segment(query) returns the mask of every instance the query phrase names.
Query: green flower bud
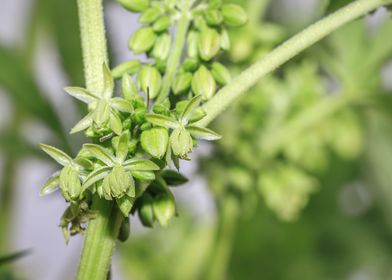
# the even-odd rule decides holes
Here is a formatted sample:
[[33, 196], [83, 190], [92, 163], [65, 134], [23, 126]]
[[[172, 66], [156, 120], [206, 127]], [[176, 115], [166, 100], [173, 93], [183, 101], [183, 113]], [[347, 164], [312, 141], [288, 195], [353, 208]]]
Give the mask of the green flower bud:
[[243, 9], [243, 8], [235, 4], [226, 4], [222, 6], [222, 14], [225, 25], [226, 24], [230, 26], [237, 27], [243, 25], [247, 22], [248, 18], [247, 14], [246, 13]]
[[171, 46], [171, 36], [167, 33], [163, 33], [165, 34], [160, 35], [157, 40], [155, 44], [152, 52], [152, 56], [163, 61], [167, 59]]
[[188, 72], [194, 72], [199, 66], [199, 60], [196, 58], [187, 58], [184, 62], [182, 66], [183, 69]]
[[155, 66], [162, 75], [166, 72], [166, 61], [158, 60], [157, 60], [154, 66]]
[[215, 9], [219, 8], [222, 4], [222, 0], [209, 0], [208, 3], [208, 8], [211, 9]]
[[139, 54], [145, 52], [146, 52], [152, 48], [157, 38], [157, 37], [154, 31], [151, 27], [143, 27], [134, 33], [132, 37], [130, 38], [129, 43], [129, 49], [133, 51], [135, 54]]
[[139, 22], [142, 24], [149, 24], [155, 22], [159, 17], [161, 13], [159, 9], [155, 7], [152, 7], [143, 12], [139, 18]]
[[174, 80], [172, 87], [173, 93], [176, 95], [182, 93], [186, 91], [190, 88], [192, 79], [192, 74], [188, 72], [187, 72], [177, 75], [177, 76]]
[[211, 71], [212, 75], [217, 82], [222, 85], [225, 85], [231, 81], [231, 75], [228, 69], [223, 65], [217, 62], [214, 62], [212, 65]]
[[216, 30], [209, 28], [207, 28], [201, 32], [198, 39], [198, 51], [200, 56], [203, 60], [207, 61], [211, 60], [214, 56], [216, 56], [218, 52], [220, 49], [220, 36], [216, 31]]
[[138, 215], [143, 225], [147, 227], [153, 227], [153, 226], [155, 219], [153, 211], [153, 205], [152, 207], [153, 200], [151, 196], [147, 193], [148, 192], [144, 193], [141, 199], [141, 205], [138, 210]]
[[120, 230], [119, 231], [118, 240], [122, 241], [120, 242], [124, 242], [129, 238], [130, 232], [130, 222], [129, 217], [125, 217], [121, 224]]
[[133, 119], [137, 124], [141, 124], [145, 122], [145, 115], [147, 111], [148, 110], [144, 107], [140, 107], [140, 108], [135, 109], [133, 116], [132, 114]]
[[59, 182], [60, 188], [62, 193], [64, 197], [67, 201], [77, 201], [81, 195], [82, 189], [81, 183], [79, 178], [79, 174], [78, 170], [74, 167], [70, 165], [68, 165], [63, 168], [60, 173]]
[[124, 74], [122, 78], [122, 93], [125, 99], [130, 101], [134, 100], [132, 99], [137, 96], [137, 89], [135, 83], [131, 77], [129, 75], [125, 74]]
[[136, 13], [145, 11], [148, 7], [149, 5], [149, 1], [147, 0], [117, 0], [117, 2], [123, 6], [126, 9], [133, 12], [137, 12]]
[[173, 195], [170, 193], [164, 193], [166, 194], [161, 194], [154, 198], [152, 206], [154, 215], [160, 225], [164, 227], [168, 226], [169, 222], [172, 217], [174, 217], [176, 209]]
[[198, 54], [197, 45], [199, 35], [198, 32], [192, 30], [192, 31], [189, 32], [187, 38], [187, 50], [188, 56], [192, 58], [197, 57]]
[[171, 23], [171, 18], [168, 16], [164, 16], [157, 20], [153, 25], [153, 30], [156, 32], [162, 32], [166, 30], [170, 27]]
[[110, 191], [112, 197], [119, 198], [123, 196], [124, 194], [128, 192], [129, 188], [133, 187], [134, 189], [134, 184], [133, 179], [129, 176], [121, 165], [115, 166], [114, 165], [112, 172], [107, 176], [109, 177]]
[[156, 127], [151, 129], [143, 131], [141, 135], [141, 145], [144, 150], [152, 156], [156, 158], [162, 159], [166, 152], [169, 137], [168, 132], [166, 128]]
[[221, 40], [221, 47], [222, 49], [227, 51], [230, 50], [230, 46], [231, 46], [230, 42], [230, 38], [228, 33], [226, 29], [223, 29], [221, 32], [220, 36]]
[[213, 10], [209, 10], [205, 11], [204, 16], [205, 19], [208, 25], [215, 26], [221, 24], [221, 23], [223, 20], [222, 14], [217, 10], [215, 9]]
[[206, 100], [207, 100], [213, 96], [215, 92], [216, 88], [216, 84], [214, 79], [210, 72], [206, 67], [202, 65], [199, 68], [194, 74], [193, 78], [192, 79], [192, 88], [193, 92], [197, 95], [201, 95], [205, 101]]
[[98, 128], [103, 128], [108, 122], [110, 118], [110, 106], [107, 100], [99, 100], [96, 109], [95, 108], [93, 118], [94, 122]]
[[118, 79], [122, 77], [125, 74], [133, 74], [139, 71], [141, 65], [139, 61], [135, 60], [129, 60], [116, 66], [112, 71], [112, 75], [114, 79]]
[[182, 127], [183, 128], [178, 128], [174, 129], [170, 137], [170, 142], [173, 153], [177, 156], [183, 159], [187, 159], [187, 154], [192, 151], [193, 145], [193, 143], [192, 138], [190, 134], [186, 129]]
[[158, 70], [154, 67], [150, 66], [144, 66], [139, 73], [138, 80], [141, 88], [147, 96], [147, 92], [149, 92], [149, 96], [152, 100], [153, 99], [157, 96], [161, 87], [162, 80], [161, 75]]

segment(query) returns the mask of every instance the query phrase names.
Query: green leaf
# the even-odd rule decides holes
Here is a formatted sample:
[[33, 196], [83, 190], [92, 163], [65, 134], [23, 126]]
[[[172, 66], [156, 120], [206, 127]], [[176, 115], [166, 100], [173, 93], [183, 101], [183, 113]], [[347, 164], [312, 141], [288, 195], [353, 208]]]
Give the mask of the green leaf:
[[145, 114], [145, 117], [147, 121], [154, 125], [160, 126], [168, 128], [175, 128], [179, 127], [179, 123], [174, 119], [173, 118], [162, 115], [154, 114]]
[[67, 87], [63, 89], [70, 95], [83, 102], [87, 104], [89, 104], [93, 102], [98, 100], [98, 97], [92, 93], [85, 89], [80, 87]]
[[42, 187], [40, 191], [40, 195], [43, 196], [52, 193], [58, 189], [59, 185], [59, 176], [60, 172], [57, 172], [53, 174]]
[[103, 97], [106, 99], [108, 99], [112, 97], [113, 95], [114, 85], [114, 81], [111, 72], [106, 63], [104, 63], [103, 66], [104, 87]]
[[116, 157], [117, 161], [122, 162], [125, 160], [128, 153], [128, 146], [130, 138], [130, 134], [129, 131], [124, 131], [119, 138], [118, 143], [116, 149]]
[[129, 214], [134, 204], [135, 198], [132, 198], [126, 195], [124, 195], [121, 197], [116, 199], [117, 204], [119, 208], [124, 216], [124, 217], [128, 217]]
[[106, 165], [111, 166], [114, 164], [114, 158], [107, 150], [100, 146], [99, 145], [87, 143], [82, 146], [96, 158], [106, 164]]
[[21, 251], [7, 255], [4, 255], [0, 256], [0, 265], [4, 265], [4, 264], [12, 262], [17, 260], [29, 254], [30, 254], [30, 250], [24, 250], [22, 251]]
[[71, 129], [70, 134], [73, 134], [84, 130], [91, 126], [93, 121], [93, 113], [91, 112], [88, 114], [82, 119]]
[[20, 55], [13, 50], [0, 46], [0, 84], [5, 93], [9, 95], [21, 111], [28, 113], [32, 116], [38, 118], [55, 132], [64, 140], [65, 136], [62, 124], [53, 106], [48, 101], [45, 95], [38, 86], [34, 79], [29, 67], [25, 67], [26, 63]]
[[96, 169], [89, 174], [84, 181], [83, 185], [82, 187], [84, 191], [86, 189], [95, 183], [103, 179], [107, 176], [108, 176], [112, 169], [113, 168], [108, 166], [104, 166], [97, 169]]
[[151, 129], [143, 131], [141, 135], [141, 145], [144, 150], [151, 155], [156, 158], [157, 158], [161, 159], [165, 154], [167, 148], [169, 136], [166, 128], [158, 127], [156, 127]]
[[117, 97], [110, 99], [111, 105], [111, 107], [121, 112], [128, 113], [132, 113], [133, 111], [133, 107], [131, 103], [125, 99]]
[[202, 97], [201, 95], [197, 95], [190, 100], [181, 114], [180, 119], [183, 124], [187, 124], [194, 111], [200, 104]]
[[163, 170], [161, 174], [162, 177], [168, 185], [172, 186], [176, 186], [184, 184], [188, 182], [188, 180], [185, 176], [178, 172], [174, 170]]
[[123, 163], [123, 167], [128, 171], [155, 171], [160, 169], [158, 165], [157, 165], [153, 162], [149, 160], [143, 159], [129, 159]]
[[40, 148], [51, 157], [56, 161], [63, 166], [66, 166], [72, 164], [72, 158], [62, 151], [52, 146], [44, 144], [39, 144]]
[[186, 128], [189, 132], [193, 136], [198, 139], [209, 140], [207, 141], [212, 141], [216, 140], [221, 139], [221, 135], [220, 135], [213, 131], [209, 129], [203, 127], [193, 126], [187, 126]]

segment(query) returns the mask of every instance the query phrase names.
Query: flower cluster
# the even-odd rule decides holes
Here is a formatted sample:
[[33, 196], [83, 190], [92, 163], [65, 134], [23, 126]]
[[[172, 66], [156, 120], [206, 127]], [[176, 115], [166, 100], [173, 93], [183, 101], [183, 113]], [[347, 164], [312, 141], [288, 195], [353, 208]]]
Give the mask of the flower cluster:
[[[199, 139], [216, 140], [220, 138], [219, 134], [194, 124], [206, 116], [200, 104], [212, 96], [217, 89], [216, 83], [223, 85], [230, 80], [230, 74], [225, 67], [214, 60], [220, 49], [227, 49], [229, 41], [224, 26], [238, 26], [246, 23], [246, 16], [241, 8], [235, 5], [221, 5], [219, 1], [202, 2], [197, 5], [192, 1], [168, 1], [120, 0], [121, 5], [134, 12], [142, 12], [139, 19], [143, 26], [130, 38], [129, 47], [135, 54], [144, 53], [152, 59], [145, 63], [135, 60], [127, 61], [110, 70], [106, 64], [102, 66], [104, 85], [102, 92], [95, 92], [79, 87], [66, 87], [65, 92], [88, 105], [88, 113], [71, 129], [71, 133], [84, 131], [92, 143], [85, 143], [75, 158], [52, 146], [41, 144], [41, 149], [64, 167], [52, 175], [40, 191], [42, 195], [47, 194], [59, 189], [66, 201], [70, 204], [63, 216], [60, 223], [67, 241], [69, 234], [84, 233], [83, 225], [95, 216], [90, 208], [93, 197], [115, 202], [124, 217], [124, 224], [129, 224], [128, 217], [130, 213], [137, 213], [145, 226], [151, 227], [156, 222], [165, 227], [176, 212], [175, 201], [169, 186], [175, 186], [187, 182], [186, 178], [179, 172], [179, 159], [189, 159], [189, 155]], [[170, 50], [174, 41], [182, 38], [172, 37], [169, 30], [182, 16], [188, 22], [184, 35], [187, 39], [187, 55], [175, 53], [171, 54]], [[121, 97], [115, 96], [115, 79], [121, 79]], [[180, 66], [173, 64], [178, 55]], [[176, 29], [185, 28], [180, 23]], [[178, 171], [170, 169], [174, 165]]]

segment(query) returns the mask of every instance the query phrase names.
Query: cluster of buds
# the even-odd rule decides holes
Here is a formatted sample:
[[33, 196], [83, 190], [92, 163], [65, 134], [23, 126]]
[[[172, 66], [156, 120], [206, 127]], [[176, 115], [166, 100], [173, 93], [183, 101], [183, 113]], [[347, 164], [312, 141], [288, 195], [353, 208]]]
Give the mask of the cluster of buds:
[[[247, 18], [242, 9], [234, 5], [221, 5], [219, 0], [195, 5], [194, 1], [174, 1], [118, 0], [124, 7], [134, 12], [141, 12], [140, 21], [143, 26], [129, 39], [129, 47], [135, 54], [144, 53], [154, 61], [143, 64], [136, 60], [127, 61], [110, 70], [105, 63], [102, 68], [104, 86], [101, 92], [95, 92], [79, 87], [66, 87], [65, 92], [88, 105], [88, 114], [84, 117], [71, 129], [71, 133], [84, 131], [92, 143], [85, 143], [75, 158], [52, 146], [41, 144], [41, 149], [64, 167], [52, 175], [41, 190], [42, 196], [59, 189], [65, 199], [70, 205], [63, 215], [60, 225], [67, 240], [69, 234], [83, 233], [85, 223], [95, 215], [90, 209], [93, 197], [115, 202], [124, 217], [122, 232], [130, 232], [123, 228], [129, 226], [129, 214], [137, 213], [145, 226], [152, 227], [156, 222], [165, 227], [176, 212], [175, 199], [169, 187], [184, 184], [187, 180], [179, 171], [179, 159], [189, 159], [189, 155], [199, 139], [216, 140], [220, 138], [218, 134], [206, 128], [198, 126], [195, 123], [206, 116], [200, 104], [216, 93], [216, 82], [223, 85], [229, 81], [230, 75], [224, 66], [213, 61], [219, 50], [228, 48], [228, 37], [223, 25], [236, 26], [244, 24]], [[185, 13], [190, 22], [187, 46], [188, 54], [169, 82], [169, 90], [162, 100], [158, 98], [163, 90], [166, 77], [166, 65], [170, 59], [170, 50], [174, 39], [169, 31], [180, 15]], [[121, 79], [121, 97], [114, 96], [116, 79]]]

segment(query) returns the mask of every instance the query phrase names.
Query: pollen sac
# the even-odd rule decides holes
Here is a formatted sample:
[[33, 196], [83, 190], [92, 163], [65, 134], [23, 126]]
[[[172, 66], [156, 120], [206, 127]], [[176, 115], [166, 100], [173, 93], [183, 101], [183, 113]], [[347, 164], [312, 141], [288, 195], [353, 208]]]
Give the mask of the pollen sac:
[[81, 182], [80, 182], [78, 170], [74, 167], [70, 165], [64, 167], [60, 173], [60, 188], [63, 195], [66, 200], [70, 202], [74, 202], [78, 200], [80, 197], [82, 190]]
[[193, 142], [192, 138], [190, 134], [186, 129], [182, 127], [183, 128], [175, 128], [170, 137], [170, 142], [173, 153], [180, 158], [185, 159], [187, 159], [187, 155], [192, 151], [193, 146]]
[[225, 85], [231, 81], [231, 75], [229, 71], [226, 67], [221, 64], [217, 62], [214, 62], [212, 65], [211, 73], [215, 80], [221, 85]]
[[186, 72], [178, 75], [175, 79], [172, 86], [173, 93], [176, 95], [180, 94], [185, 92], [190, 88], [192, 79], [192, 74], [188, 72]]
[[240, 6], [233, 4], [226, 4], [222, 6], [222, 14], [225, 25], [226, 24], [233, 27], [237, 27], [243, 25], [247, 22], [248, 18], [246, 12]]
[[204, 66], [200, 66], [198, 70], [194, 73], [194, 75], [192, 79], [192, 88], [193, 92], [197, 95], [201, 95], [205, 101], [211, 98], [214, 94], [216, 90], [216, 83], [213, 77], [208, 69]]
[[162, 193], [164, 194], [160, 194], [156, 197], [154, 197], [153, 204], [153, 212], [156, 219], [160, 225], [164, 227], [168, 226], [170, 220], [174, 217], [176, 208], [174, 198], [172, 194], [170, 193]]
[[146, 11], [149, 6], [149, 1], [147, 0], [117, 0], [117, 2], [123, 6], [126, 9], [133, 12], [137, 12], [135, 13]]
[[157, 38], [157, 37], [154, 31], [151, 27], [143, 27], [134, 33], [134, 35], [130, 38], [129, 43], [129, 49], [133, 51], [135, 54], [139, 54], [145, 52], [146, 52], [152, 48]]
[[162, 159], [165, 154], [167, 149], [167, 148], [169, 136], [168, 137], [168, 132], [166, 128], [158, 127], [143, 131], [141, 135], [141, 145], [144, 150], [151, 155], [156, 158]]
[[150, 194], [146, 192], [147, 193], [144, 193], [141, 199], [141, 205], [138, 210], [138, 215], [143, 225], [147, 227], [153, 227], [154, 222], [155, 218], [153, 210], [153, 200]]
[[126, 172], [122, 166], [115, 166], [112, 171], [108, 176], [109, 178], [110, 190], [111, 196], [115, 198], [119, 198], [123, 196], [129, 189], [129, 188], [134, 187], [133, 180]]
[[149, 93], [149, 98], [153, 99], [157, 96], [160, 90], [162, 81], [161, 75], [158, 70], [154, 67], [150, 66], [144, 66], [139, 73], [138, 80], [141, 88], [144, 92], [145, 94]]
[[162, 60], [166, 60], [169, 54], [170, 49], [171, 45], [171, 37], [169, 34], [165, 33], [161, 35], [158, 38], [152, 51], [152, 55], [156, 58]]
[[207, 61], [211, 60], [214, 56], [216, 56], [220, 49], [220, 36], [215, 29], [207, 28], [200, 33], [200, 34], [198, 38], [198, 51], [200, 56], [203, 60]]

